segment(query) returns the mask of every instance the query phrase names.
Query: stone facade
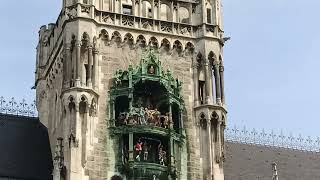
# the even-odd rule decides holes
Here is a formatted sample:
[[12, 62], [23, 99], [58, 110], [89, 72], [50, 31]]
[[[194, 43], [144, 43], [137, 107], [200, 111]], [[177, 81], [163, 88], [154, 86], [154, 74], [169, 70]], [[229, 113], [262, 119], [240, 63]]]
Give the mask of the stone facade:
[[[119, 145], [119, 137], [110, 136], [111, 121], [110, 116], [111, 111], [109, 90], [114, 85], [112, 81], [117, 70], [138, 66], [144, 52], [150, 48], [156, 51], [160, 59], [163, 69], [172, 71], [173, 77], [183, 82], [181, 94], [183, 98], [184, 108], [182, 119], [186, 138], [185, 142], [181, 147], [180, 158], [177, 164], [179, 170], [176, 179], [187, 180], [201, 179], [206, 180], [223, 180], [224, 142], [224, 131], [226, 124], [226, 114], [224, 92], [224, 84], [223, 47], [224, 43], [221, 13], [221, 0], [201, 1], [160, 1], [88, 0], [64, 0], [62, 9], [56, 23], [41, 27], [39, 34], [39, 43], [37, 49], [36, 83], [37, 99], [37, 105], [41, 122], [47, 126], [51, 142], [51, 149], [60, 149], [64, 159], [56, 158], [54, 176], [55, 180], [63, 179], [74, 180], [90, 180], [115, 179], [116, 175], [124, 179], [129, 179], [116, 168]], [[62, 140], [62, 145], [58, 139]]]

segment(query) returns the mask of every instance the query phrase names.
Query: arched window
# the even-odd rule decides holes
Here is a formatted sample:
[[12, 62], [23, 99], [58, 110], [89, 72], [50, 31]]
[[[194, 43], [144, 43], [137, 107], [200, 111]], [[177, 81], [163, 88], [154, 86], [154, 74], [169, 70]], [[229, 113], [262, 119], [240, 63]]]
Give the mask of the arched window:
[[152, 15], [153, 11], [152, 13], [152, 7], [150, 2], [145, 0], [145, 1], [142, 2], [142, 13], [141, 13], [143, 17], [151, 18], [153, 17]]
[[139, 35], [137, 38], [137, 44], [141, 47], [145, 47], [146, 45], [146, 40], [144, 36], [143, 35]]
[[179, 10], [179, 22], [182, 23], [189, 23], [190, 17], [189, 18], [189, 13], [188, 9], [187, 9], [184, 7], [180, 7]]
[[160, 11], [160, 18], [161, 20], [165, 20], [168, 21], [172, 19], [172, 16], [170, 8], [167, 4], [161, 4]]
[[111, 4], [112, 0], [104, 0], [102, 6], [104, 7], [102, 9], [104, 10], [111, 11], [111, 6], [112, 2]]
[[122, 1], [122, 13], [128, 15], [132, 15], [133, 14], [132, 9], [132, 1], [130, 0], [124, 0], [126, 1]]
[[210, 3], [208, 2], [207, 1], [206, 10], [207, 8], [206, 14], [207, 12], [207, 23], [211, 24], [212, 22], [212, 7]]

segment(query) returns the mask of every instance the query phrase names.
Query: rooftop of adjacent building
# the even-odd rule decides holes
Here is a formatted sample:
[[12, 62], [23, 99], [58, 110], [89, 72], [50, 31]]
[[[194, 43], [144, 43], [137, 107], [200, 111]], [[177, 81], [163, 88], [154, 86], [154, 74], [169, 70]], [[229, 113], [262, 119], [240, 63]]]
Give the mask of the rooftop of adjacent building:
[[21, 116], [6, 114], [0, 114], [0, 179], [13, 179], [48, 180], [52, 179], [51, 175], [52, 167], [52, 160], [48, 134], [45, 126], [40, 123], [38, 118], [25, 116]]

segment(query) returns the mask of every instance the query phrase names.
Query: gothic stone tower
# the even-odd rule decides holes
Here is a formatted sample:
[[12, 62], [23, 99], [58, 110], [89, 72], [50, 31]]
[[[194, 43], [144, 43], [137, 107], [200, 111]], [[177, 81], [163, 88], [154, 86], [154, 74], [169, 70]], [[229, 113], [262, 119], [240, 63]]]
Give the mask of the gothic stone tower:
[[39, 43], [37, 49], [36, 81], [37, 103], [40, 119], [48, 128], [54, 160], [54, 169], [53, 174], [55, 180], [114, 180], [118, 179], [135, 180], [145, 179], [212, 180], [223, 180], [224, 142], [224, 131], [226, 124], [226, 115], [224, 89], [223, 47], [224, 43], [220, 0], [68, 0], [64, 0], [62, 9], [56, 23], [41, 27], [39, 34]]

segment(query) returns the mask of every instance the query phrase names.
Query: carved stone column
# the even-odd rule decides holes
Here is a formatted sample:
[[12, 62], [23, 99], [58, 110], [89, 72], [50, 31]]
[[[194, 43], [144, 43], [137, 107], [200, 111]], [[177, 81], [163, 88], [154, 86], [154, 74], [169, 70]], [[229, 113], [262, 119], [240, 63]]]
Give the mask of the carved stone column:
[[129, 155], [129, 162], [130, 164], [134, 162], [134, 146], [133, 137], [133, 133], [129, 133], [129, 153], [128, 151]]
[[155, 12], [154, 14], [155, 11], [154, 8], [155, 10], [155, 4], [154, 0], [152, 0], [151, 3], [152, 19], [153, 18], [154, 20], [155, 16]]
[[98, 87], [98, 55], [99, 51], [95, 48], [93, 52], [93, 69], [92, 73], [93, 79], [92, 77], [92, 82], [94, 89], [97, 89]]
[[[103, 11], [104, 9], [103, 4], [103, 0], [99, 0], [99, 10]], [[110, 2], [110, 1], [109, 0], [109, 2]]]
[[190, 3], [189, 6], [189, 23], [192, 24], [192, 3]]
[[213, 153], [212, 145], [213, 143], [212, 137], [211, 122], [209, 119], [207, 122], [207, 128], [208, 138], [209, 154], [209, 163], [210, 175], [209, 180], [213, 175], [213, 166], [212, 162], [214, 162]]
[[222, 63], [221, 64], [219, 68], [220, 74], [220, 78], [221, 92], [221, 100], [224, 105], [225, 103], [225, 99], [224, 84], [224, 67]]
[[161, 19], [160, 15], [161, 17], [161, 0], [158, 1], [157, 14], [157, 19]]
[[215, 83], [216, 85], [216, 100], [217, 104], [221, 104], [221, 93], [220, 78], [219, 65], [217, 62], [214, 66]]
[[169, 105], [169, 125], [170, 127], [168, 128], [173, 129], [174, 126], [172, 116], [172, 102], [170, 102]]
[[220, 163], [221, 157], [221, 127], [222, 121], [221, 123], [220, 117], [217, 123], [217, 140], [216, 144], [217, 142], [216, 149], [216, 162], [219, 163]]
[[92, 87], [92, 70], [93, 58], [93, 54], [92, 49], [93, 49], [92, 45], [89, 45], [88, 48], [88, 75], [87, 79], [88, 79], [87, 85], [90, 87]]
[[136, 0], [132, 0], [132, 6], [131, 15], [136, 16], [136, 12], [135, 14], [136, 8], [136, 2], [135, 4]]
[[212, 80], [210, 75], [211, 71], [209, 68], [208, 60], [206, 60], [204, 67], [205, 65], [205, 81], [206, 85], [205, 83], [206, 91], [206, 103], [209, 104], [213, 104], [213, 94], [212, 96], [213, 92], [212, 88], [213, 84], [212, 86]]
[[72, 66], [71, 51], [71, 44], [65, 44], [65, 51], [63, 64], [64, 76], [64, 87], [66, 88], [70, 87], [71, 83], [72, 82], [70, 82], [72, 78], [71, 77]]
[[117, 9], [116, 9], [118, 1], [116, 0], [112, 0], [114, 5], [114, 7], [113, 12], [117, 13], [119, 13], [117, 11], [119, 10]]
[[[118, 5], [119, 5], [118, 9], [118, 13], [121, 14], [122, 14], [122, 0], [118, 0]], [[121, 25], [121, 22], [120, 23]]]
[[81, 69], [83, 68], [80, 68], [81, 64], [81, 41], [77, 41], [75, 45], [76, 47], [76, 71], [75, 82], [76, 80], [75, 85], [76, 87], [80, 87], [81, 83], [80, 81], [81, 77], [80, 76], [82, 72]]
[[138, 16], [141, 16], [139, 17], [143, 16], [142, 13], [142, 1], [140, 0], [138, 0], [138, 4], [139, 2], [138, 7]]
[[193, 68], [193, 73], [194, 89], [194, 104], [195, 106], [199, 106], [199, 78], [198, 67], [198, 63], [194, 63]]

